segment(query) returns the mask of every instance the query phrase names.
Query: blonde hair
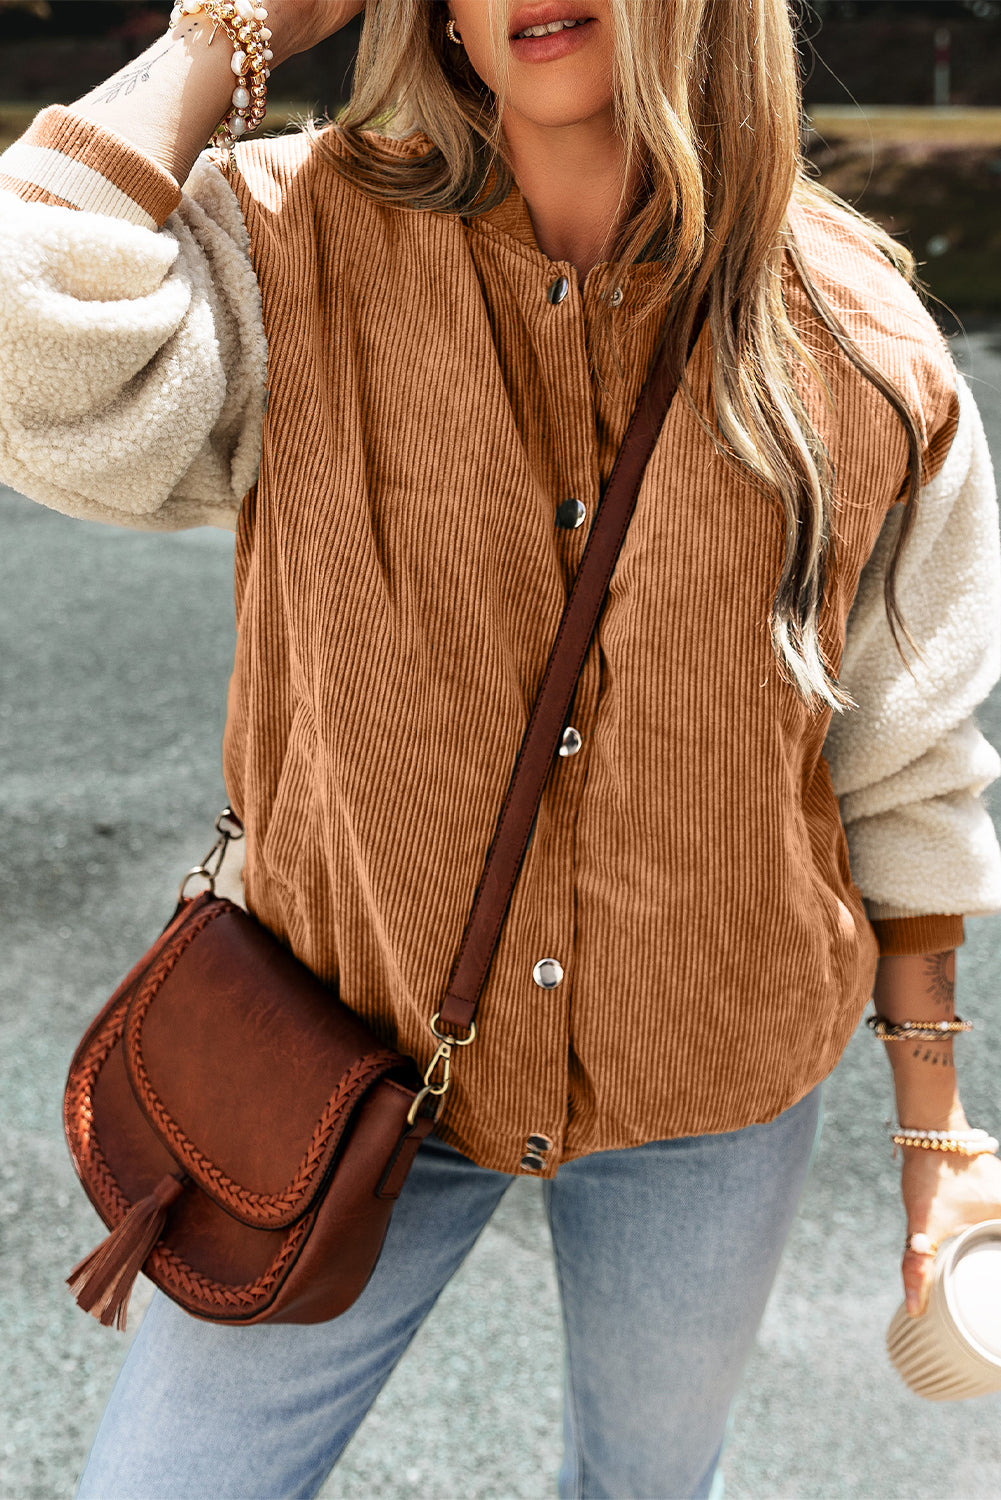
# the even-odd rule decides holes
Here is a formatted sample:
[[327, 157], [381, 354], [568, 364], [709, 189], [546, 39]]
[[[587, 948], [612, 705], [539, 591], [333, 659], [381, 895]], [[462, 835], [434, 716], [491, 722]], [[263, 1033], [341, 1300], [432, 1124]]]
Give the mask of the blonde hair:
[[[828, 383], [787, 315], [782, 289], [782, 258], [789, 256], [814, 311], [844, 353], [890, 402], [903, 424], [909, 452], [909, 490], [884, 585], [888, 624], [902, 658], [897, 626], [920, 655], [897, 607], [894, 584], [898, 557], [912, 525], [921, 472], [921, 441], [915, 418], [895, 386], [857, 347], [809, 275], [787, 221], [789, 204], [821, 201], [847, 215], [913, 286], [914, 260], [902, 246], [811, 179], [800, 149], [801, 101], [793, 29], [785, 0], [609, 0], [614, 49], [614, 121], [624, 145], [623, 195], [633, 161], [643, 163], [638, 203], [618, 205], [629, 214], [610, 252], [605, 294], [633, 262], [656, 259], [666, 268], [650, 289], [641, 316], [660, 315], [668, 359], [682, 369], [699, 302], [708, 295], [716, 430], [697, 413], [719, 448], [765, 483], [781, 500], [785, 521], [784, 560], [770, 615], [771, 641], [780, 670], [811, 709], [854, 707], [823, 661], [817, 625], [834, 552], [834, 478], [826, 449], [808, 414], [794, 373], [809, 370], [830, 402]], [[488, 0], [498, 72], [495, 92], [485, 87], [462, 49], [447, 40], [448, 6], [413, 0], [368, 0], [349, 103], [336, 115], [337, 149], [325, 138], [331, 127], [309, 119], [304, 126], [316, 150], [358, 188], [385, 204], [470, 216], [503, 202], [515, 178], [501, 128], [509, 72], [506, 0]], [[379, 150], [371, 131], [401, 139], [422, 132], [433, 144], [431, 151], [401, 157]], [[617, 331], [606, 294], [596, 315], [595, 334], [622, 371]], [[683, 395], [695, 411], [690, 389], [682, 381]]]

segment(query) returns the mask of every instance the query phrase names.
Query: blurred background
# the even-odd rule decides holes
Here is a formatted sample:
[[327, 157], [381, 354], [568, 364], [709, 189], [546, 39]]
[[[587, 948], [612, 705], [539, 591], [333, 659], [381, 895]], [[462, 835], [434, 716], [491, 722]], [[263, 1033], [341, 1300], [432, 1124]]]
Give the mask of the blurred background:
[[[234, 642], [232, 535], [207, 528], [161, 536], [72, 520], [0, 487], [0, 1330], [0, 1500], [69, 1498], [116, 1370], [151, 1290], [137, 1287], [125, 1337], [79, 1313], [62, 1279], [99, 1236], [97, 1221], [76, 1181], [61, 1134], [61, 1097], [67, 1066], [84, 1027], [165, 922], [182, 873], [210, 846], [212, 821], [225, 801], [219, 750]], [[900, 1297], [898, 1266], [904, 1228], [885, 1130], [893, 1102], [883, 1050], [862, 1027], [826, 1087], [824, 1137], [743, 1386], [723, 1462], [728, 1500], [997, 1500], [1001, 1493], [1001, 1396], [931, 1407], [905, 1389], [886, 1357], [883, 1334]], [[1001, 0], [818, 0], [799, 25], [807, 108], [805, 145], [823, 180], [910, 244], [982, 412], [996, 467], [1001, 473]], [[540, 1500], [553, 1495], [560, 1452], [562, 1329], [539, 1182], [516, 1179], [467, 1262], [451, 1283], [322, 1492], [324, 1499]], [[0, 148], [16, 138], [47, 103], [70, 103], [146, 48], [166, 26], [170, 0], [0, 0]], [[979, 1027], [961, 1046], [964, 1100], [974, 1125], [1001, 1126], [1001, 916], [969, 921], [957, 959], [958, 1009]], [[276, 74], [265, 129], [282, 129], [306, 110], [334, 114], [348, 94], [361, 19]], [[1001, 748], [1001, 684], [978, 715], [986, 737]], [[984, 797], [1001, 831], [1001, 780]]]
[[[904, 240], [923, 266], [922, 277], [934, 296], [960, 313], [988, 314], [1001, 310], [1001, 0], [815, 0], [801, 8], [800, 35], [807, 110], [807, 149], [823, 181]], [[51, 102], [70, 103], [146, 48], [167, 23], [169, 0], [0, 0], [0, 149], [21, 133], [40, 108]], [[347, 99], [361, 21], [361, 16], [309, 53], [287, 61], [277, 76], [262, 134], [285, 127], [290, 117], [307, 108], [331, 114]]]

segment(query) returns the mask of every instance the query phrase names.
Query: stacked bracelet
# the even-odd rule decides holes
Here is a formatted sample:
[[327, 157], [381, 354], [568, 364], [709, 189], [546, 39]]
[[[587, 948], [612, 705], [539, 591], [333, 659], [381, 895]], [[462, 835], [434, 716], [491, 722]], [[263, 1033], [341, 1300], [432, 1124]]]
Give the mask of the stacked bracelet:
[[910, 1021], [890, 1022], [876, 1014], [868, 1017], [866, 1023], [878, 1039], [885, 1041], [912, 1040], [939, 1040], [956, 1033], [967, 1032], [973, 1029], [972, 1023], [957, 1017], [951, 1020], [936, 1021]]
[[186, 15], [203, 13], [214, 23], [208, 45], [213, 42], [217, 30], [222, 29], [234, 47], [231, 67], [237, 81], [232, 97], [232, 107], [213, 134], [213, 139], [228, 150], [227, 167], [234, 164], [233, 149], [239, 137], [257, 128], [265, 116], [267, 85], [273, 53], [268, 45], [273, 34], [264, 23], [268, 17], [266, 9], [250, 0], [175, 0], [169, 23], [170, 30]]
[[898, 1146], [909, 1146], [921, 1149], [951, 1152], [970, 1157], [985, 1154], [996, 1154], [999, 1149], [999, 1141], [982, 1129], [944, 1131], [905, 1129], [898, 1126], [891, 1135], [894, 1147], [894, 1157]]

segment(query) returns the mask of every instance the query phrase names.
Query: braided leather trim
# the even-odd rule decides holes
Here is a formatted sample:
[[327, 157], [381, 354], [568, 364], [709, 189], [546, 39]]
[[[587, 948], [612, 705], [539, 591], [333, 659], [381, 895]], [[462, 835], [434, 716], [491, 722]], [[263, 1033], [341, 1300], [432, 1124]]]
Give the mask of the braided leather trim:
[[[94, 1124], [93, 1086], [109, 1055], [120, 1042], [128, 1000], [126, 995], [94, 1038], [81, 1071], [68, 1090], [64, 1107], [66, 1129], [78, 1173], [109, 1229], [117, 1226], [132, 1206], [111, 1171], [99, 1143]], [[190, 1304], [211, 1312], [252, 1313], [270, 1304], [277, 1290], [284, 1281], [314, 1223], [316, 1213], [305, 1215], [288, 1233], [274, 1260], [255, 1281], [232, 1286], [214, 1281], [191, 1267], [175, 1250], [158, 1242], [142, 1270], [169, 1295], [179, 1295]]]
[[[95, 1127], [93, 1097], [96, 1080], [110, 1055], [121, 1040], [132, 991], [124, 993], [91, 1041], [80, 1061], [79, 1072], [69, 1080], [64, 1100], [64, 1125], [77, 1173], [109, 1229], [115, 1228], [132, 1206], [113, 1174], [102, 1151]], [[195, 1308], [214, 1314], [253, 1315], [269, 1305], [286, 1278], [316, 1220], [316, 1211], [303, 1216], [287, 1233], [273, 1262], [252, 1282], [234, 1285], [217, 1282], [191, 1267], [174, 1249], [158, 1241], [142, 1270], [165, 1292]], [[166, 977], [178, 955], [161, 954], [152, 972]], [[189, 940], [222, 910], [208, 909], [192, 924]]]
[[306, 1196], [342, 1133], [354, 1103], [375, 1080], [404, 1061], [397, 1052], [383, 1047], [357, 1060], [342, 1076], [316, 1124], [308, 1146], [287, 1187], [277, 1194], [261, 1194], [238, 1184], [193, 1143], [167, 1109], [153, 1087], [141, 1053], [140, 1036], [150, 1006], [187, 947], [209, 923], [233, 909], [228, 901], [206, 907], [167, 944], [116, 1013], [110, 1029], [103, 1028], [93, 1045], [104, 1050], [95, 1058], [85, 1097], [79, 1097], [74, 1105], [74, 1117], [92, 1128], [93, 1117], [90, 1096], [98, 1071], [129, 1025], [123, 1042], [126, 1066], [141, 1108], [169, 1151], [208, 1195], [237, 1217], [260, 1228], [280, 1228], [292, 1222], [304, 1209]]
[[[75, 1063], [79, 1070], [74, 1078], [72, 1068], [64, 1096], [64, 1129], [81, 1178], [87, 1182], [86, 1169], [95, 1153], [104, 1162], [94, 1137], [93, 1092], [96, 1080], [108, 1057], [122, 1037], [129, 1004], [135, 988], [124, 990]], [[183, 926], [157, 956], [147, 973], [157, 987], [174, 966], [181, 951], [210, 921], [221, 915], [224, 907], [203, 909], [187, 928]]]
[[[300, 1219], [287, 1233], [274, 1260], [254, 1282], [232, 1285], [216, 1281], [195, 1270], [171, 1247], [159, 1241], [143, 1266], [143, 1272], [167, 1293], [211, 1312], [221, 1311], [251, 1313], [268, 1306], [286, 1278], [314, 1224], [317, 1215], [315, 1211]], [[132, 1205], [124, 1195], [101, 1156], [104, 1188], [113, 1223], [119, 1222]]]
[[166, 1291], [181, 1295], [192, 1304], [196, 1303], [213, 1311], [223, 1310], [251, 1313], [269, 1305], [297, 1259], [301, 1247], [313, 1227], [317, 1214], [313, 1212], [302, 1219], [289, 1230], [275, 1259], [255, 1281], [238, 1285], [216, 1282], [190, 1267], [171, 1247], [158, 1243], [143, 1269], [146, 1274]]
[[90, 1184], [93, 1175], [106, 1165], [96, 1140], [94, 1124], [93, 1091], [96, 1079], [108, 1057], [121, 1038], [128, 999], [126, 994], [94, 1037], [76, 1076], [69, 1079], [64, 1099], [64, 1126], [78, 1172], [84, 1182]]
[[[191, 1267], [174, 1249], [159, 1241], [142, 1268], [144, 1273], [167, 1293], [208, 1312], [253, 1313], [269, 1305], [286, 1278], [314, 1224], [316, 1212], [305, 1215], [290, 1229], [273, 1261], [255, 1281], [231, 1286], [211, 1279]], [[79, 1124], [72, 1141], [79, 1174], [109, 1228], [115, 1228], [132, 1206], [109, 1168], [94, 1128], [92, 1088], [100, 1069], [121, 1038], [125, 1004], [95, 1039], [94, 1050], [89, 1054], [86, 1074], [82, 1074], [70, 1097], [67, 1110]]]
[[142, 1270], [165, 1291], [181, 1295], [191, 1304], [198, 1304], [210, 1310], [250, 1313], [261, 1310], [273, 1301], [276, 1292], [285, 1281], [316, 1219], [315, 1211], [303, 1218], [289, 1230], [275, 1259], [255, 1281], [237, 1285], [216, 1282], [190, 1267], [170, 1246], [158, 1243]]
[[400, 1062], [398, 1054], [384, 1049], [359, 1059], [345, 1072], [315, 1126], [308, 1148], [287, 1188], [276, 1194], [262, 1194], [240, 1186], [198, 1148], [166, 1110], [151, 1085], [133, 1033], [126, 1041], [126, 1055], [142, 1094], [142, 1107], [170, 1151], [210, 1196], [239, 1218], [261, 1228], [279, 1228], [289, 1224], [302, 1210], [305, 1198], [332, 1147], [342, 1133], [352, 1106], [367, 1086]]

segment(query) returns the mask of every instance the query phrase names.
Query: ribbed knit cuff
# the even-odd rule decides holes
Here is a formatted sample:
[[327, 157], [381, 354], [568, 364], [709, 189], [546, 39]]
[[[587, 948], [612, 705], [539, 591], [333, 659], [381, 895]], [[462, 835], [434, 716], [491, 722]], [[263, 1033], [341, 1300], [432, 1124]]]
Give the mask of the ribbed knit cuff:
[[158, 229], [181, 202], [181, 190], [173, 177], [144, 153], [111, 130], [75, 115], [62, 105], [53, 105], [42, 110], [25, 133], [0, 155], [0, 186], [27, 201], [38, 201], [113, 216], [150, 229]]
[[925, 914], [903, 918], [869, 918], [878, 942], [880, 955], [934, 953], [960, 946], [964, 941], [964, 919], [962, 915], [948, 914]]

